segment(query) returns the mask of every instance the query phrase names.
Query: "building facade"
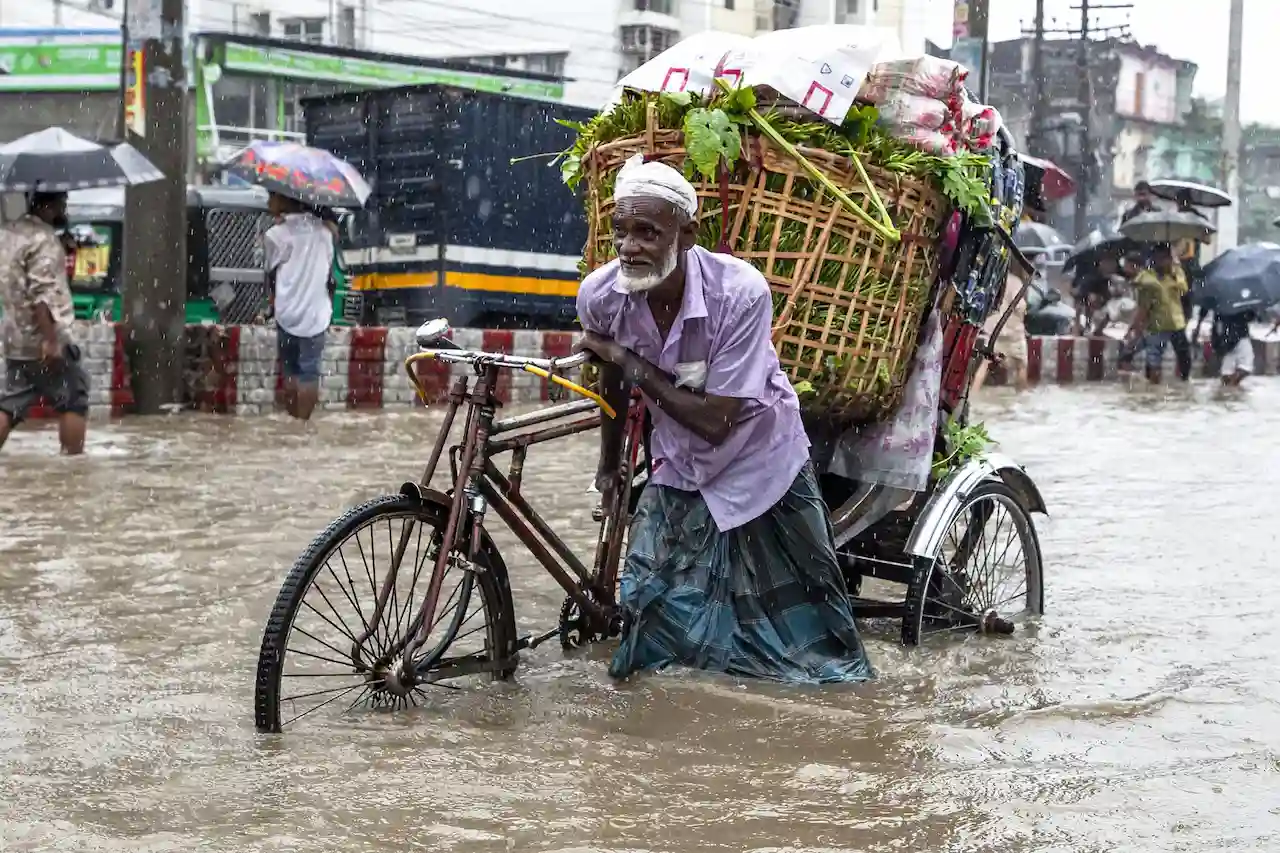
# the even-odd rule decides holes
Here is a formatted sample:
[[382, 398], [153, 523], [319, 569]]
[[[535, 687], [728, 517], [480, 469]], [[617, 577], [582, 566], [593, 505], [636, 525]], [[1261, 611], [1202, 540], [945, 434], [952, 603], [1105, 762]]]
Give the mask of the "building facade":
[[[1196, 66], [1134, 42], [1111, 39], [1091, 41], [1085, 48], [1092, 103], [1082, 104], [1081, 43], [1077, 40], [1047, 40], [1043, 46], [1045, 124], [1041, 138], [1032, 138], [1031, 115], [1037, 88], [1032, 84], [1033, 42], [1029, 37], [992, 44], [990, 54], [991, 99], [1022, 149], [1056, 161], [1078, 181], [1089, 180], [1088, 227], [1111, 223], [1132, 199], [1132, 189], [1137, 180], [1174, 176], [1164, 173], [1162, 151], [1185, 130]], [[1053, 224], [1068, 234], [1074, 232], [1075, 200], [1067, 199], [1052, 214]], [[1082, 125], [1088, 111], [1089, 146], [1083, 146]]]
[[[889, 29], [907, 52], [923, 53], [930, 0], [592, 0], [575, 4], [559, 0], [187, 0], [187, 31], [217, 32], [398, 55], [474, 60], [490, 67], [566, 77], [565, 101], [587, 107], [605, 104], [618, 78], [683, 38], [708, 29], [750, 35], [769, 30], [820, 24], [856, 24]], [[125, 0], [58, 0], [34, 5], [23, 0], [0, 0], [0, 23], [5, 27], [91, 29], [118, 28]]]

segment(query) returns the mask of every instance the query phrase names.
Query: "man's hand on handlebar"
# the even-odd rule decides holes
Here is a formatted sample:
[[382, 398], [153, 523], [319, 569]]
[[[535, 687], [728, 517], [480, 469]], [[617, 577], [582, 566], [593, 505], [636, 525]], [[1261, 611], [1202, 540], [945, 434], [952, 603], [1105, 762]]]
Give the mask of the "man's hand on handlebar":
[[617, 364], [623, 349], [615, 340], [588, 331], [574, 346], [574, 352], [586, 352], [594, 356], [598, 361]]

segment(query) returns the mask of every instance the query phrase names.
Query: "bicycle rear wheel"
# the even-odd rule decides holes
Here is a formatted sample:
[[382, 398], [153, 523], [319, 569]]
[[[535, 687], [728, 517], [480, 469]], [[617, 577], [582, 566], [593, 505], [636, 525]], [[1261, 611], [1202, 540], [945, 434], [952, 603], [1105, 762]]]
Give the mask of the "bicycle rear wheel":
[[[431, 686], [453, 686], [470, 679], [491, 680], [508, 678], [515, 670], [515, 624], [507, 571], [496, 548], [486, 535], [473, 564], [465, 560], [466, 546], [461, 542], [450, 557], [427, 641], [414, 656], [419, 683], [407, 686], [387, 676], [421, 623], [419, 612], [442, 540], [449, 506], [405, 495], [375, 498], [348, 511], [320, 534], [294, 565], [279, 592], [264, 633], [255, 681], [255, 721], [259, 730], [274, 732], [324, 712], [406, 708], [423, 703]], [[376, 605], [406, 532], [407, 540], [399, 567], [380, 612]]]

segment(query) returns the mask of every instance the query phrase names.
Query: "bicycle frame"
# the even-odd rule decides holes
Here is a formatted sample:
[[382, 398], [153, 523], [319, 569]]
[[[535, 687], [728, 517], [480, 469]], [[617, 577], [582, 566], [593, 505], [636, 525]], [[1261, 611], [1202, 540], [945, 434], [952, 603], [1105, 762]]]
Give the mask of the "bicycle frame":
[[[594, 625], [609, 625], [615, 610], [615, 592], [628, 497], [623, 488], [614, 490], [614, 505], [606, 508], [591, 570], [526, 500], [521, 490], [524, 465], [529, 447], [592, 430], [600, 425], [599, 409], [593, 400], [569, 402], [496, 421], [498, 365], [482, 361], [475, 364], [475, 382], [465, 375], [455, 379], [449, 392], [446, 412], [426, 467], [417, 485], [425, 491], [434, 480], [460, 408], [467, 411], [461, 442], [451, 448], [451, 490], [449, 514], [426, 593], [415, 621], [418, 630], [398, 647], [390, 649], [378, 663], [387, 664], [398, 655], [401, 660], [401, 677], [406, 676], [414, 656], [430, 635], [449, 559], [459, 545], [466, 545], [466, 558], [473, 563], [481, 545], [485, 515], [490, 506]], [[369, 626], [376, 626], [394, 587], [412, 529], [412, 523], [403, 532], [390, 569], [377, 597]], [[623, 483], [630, 483], [636, 465], [643, 414], [642, 404], [633, 404], [627, 412], [631, 451], [618, 461]], [[358, 666], [363, 664], [363, 647], [374, 631], [372, 627], [357, 637], [351, 653]], [[493, 462], [492, 457], [509, 451], [513, 456], [505, 476]]]

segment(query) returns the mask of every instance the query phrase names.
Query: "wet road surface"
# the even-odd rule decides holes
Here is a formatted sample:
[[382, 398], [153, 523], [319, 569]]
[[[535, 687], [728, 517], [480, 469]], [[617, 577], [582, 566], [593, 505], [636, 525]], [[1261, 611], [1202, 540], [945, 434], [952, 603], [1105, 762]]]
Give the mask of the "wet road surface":
[[[1275, 849], [1280, 839], [1280, 645], [1274, 485], [1280, 472], [1280, 445], [1274, 438], [1280, 383], [1263, 377], [1239, 397], [1221, 399], [1204, 383], [1191, 394], [1114, 387], [1040, 390], [1019, 399], [995, 390], [976, 405], [1003, 451], [1024, 462], [1044, 492], [1054, 519], [1038, 519], [1045, 556], [1048, 612], [1038, 627], [1011, 638], [970, 638], [927, 650], [903, 650], [887, 635], [867, 638], [880, 680], [850, 689], [799, 689], [676, 672], [616, 686], [605, 675], [608, 647], [566, 657], [554, 642], [525, 657], [516, 683], [454, 694], [415, 712], [346, 718], [276, 736], [258, 735], [252, 726], [252, 679], [263, 625], [285, 572], [316, 533], [349, 506], [417, 477], [436, 417], [413, 412], [328, 415], [307, 431], [278, 418], [174, 417], [94, 424], [87, 457], [61, 460], [50, 428], [16, 433], [0, 456], [0, 844], [4, 851], [624, 851], [1146, 851]], [[595, 437], [584, 436], [530, 455], [525, 490], [585, 551], [594, 540], [585, 488]], [[553, 627], [563, 595], [505, 534], [498, 539], [513, 577], [521, 634]]]

